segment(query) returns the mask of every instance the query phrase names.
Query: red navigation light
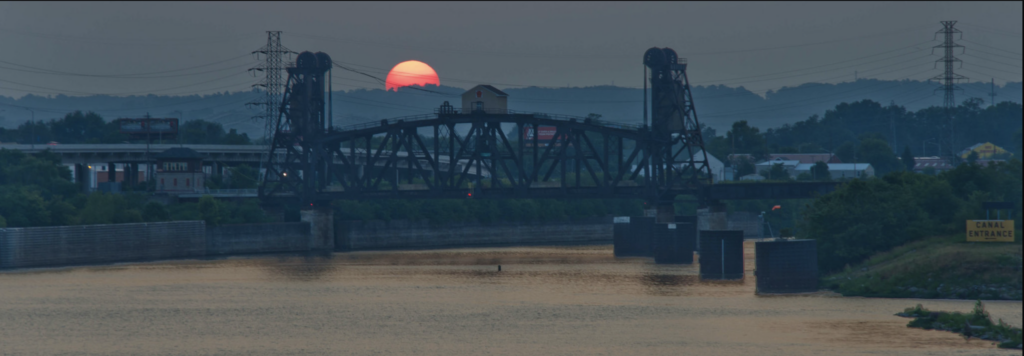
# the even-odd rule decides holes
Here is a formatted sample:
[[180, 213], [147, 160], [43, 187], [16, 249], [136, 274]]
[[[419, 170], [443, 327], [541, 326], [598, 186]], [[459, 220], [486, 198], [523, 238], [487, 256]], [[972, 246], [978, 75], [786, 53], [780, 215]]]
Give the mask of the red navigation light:
[[469, 197], [472, 197], [472, 193], [467, 193], [468, 198]]

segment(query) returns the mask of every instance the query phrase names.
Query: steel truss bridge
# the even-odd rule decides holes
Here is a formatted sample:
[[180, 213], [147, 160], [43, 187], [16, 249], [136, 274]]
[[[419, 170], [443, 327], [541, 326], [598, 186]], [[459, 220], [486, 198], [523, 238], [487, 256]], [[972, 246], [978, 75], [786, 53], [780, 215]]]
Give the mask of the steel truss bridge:
[[[446, 102], [431, 114], [393, 119], [340, 128], [331, 126], [329, 109], [324, 110], [330, 94], [325, 91], [325, 75], [333, 64], [327, 54], [303, 52], [288, 70], [289, 75], [270, 151], [266, 173], [258, 194], [266, 203], [305, 206], [323, 206], [335, 199], [416, 198], [474, 198], [645, 199], [661, 205], [669, 204], [679, 195], [696, 196], [704, 205], [727, 199], [780, 199], [809, 198], [835, 190], [835, 183], [781, 183], [713, 184], [704, 145], [686, 74], [686, 64], [671, 49], [651, 48], [644, 56], [645, 69], [649, 69], [651, 124], [638, 125], [605, 122], [588, 118], [532, 113], [458, 110]], [[542, 126], [555, 133], [543, 138], [536, 134]]]

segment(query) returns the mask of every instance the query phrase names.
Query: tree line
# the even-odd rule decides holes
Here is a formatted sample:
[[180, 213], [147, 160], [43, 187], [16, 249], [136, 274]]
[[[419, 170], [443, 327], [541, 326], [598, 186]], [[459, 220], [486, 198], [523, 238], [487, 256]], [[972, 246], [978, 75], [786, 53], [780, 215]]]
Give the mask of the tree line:
[[[93, 112], [76, 111], [66, 114], [63, 118], [47, 120], [26, 121], [14, 129], [0, 128], [0, 143], [45, 144], [52, 142], [63, 144], [138, 143], [144, 143], [144, 140], [132, 139], [127, 135], [121, 133], [116, 120], [106, 121], [99, 115]], [[174, 140], [162, 140], [166, 143], [203, 144], [226, 144], [235, 145], [252, 144], [253, 142], [245, 132], [240, 134], [234, 129], [225, 130], [222, 124], [203, 120], [190, 120], [179, 124], [179, 138]]]
[[150, 200], [147, 194], [135, 192], [112, 194], [99, 192], [81, 193], [79, 186], [71, 181], [71, 171], [61, 164], [59, 155], [46, 151], [33, 155], [14, 150], [0, 149], [0, 227], [19, 227], [104, 224], [182, 220], [205, 220], [210, 225], [233, 223], [256, 223], [270, 220], [254, 199], [242, 202], [224, 202], [205, 197], [194, 203], [183, 203], [166, 205]]
[[[982, 109], [980, 99], [972, 98], [965, 101], [948, 113], [942, 107], [931, 107], [912, 112], [901, 106], [883, 104], [869, 100], [840, 104], [820, 116], [816, 114], [803, 121], [768, 129], [763, 132], [746, 121], [736, 121], [724, 136], [717, 136], [715, 130], [705, 127], [703, 131], [708, 152], [724, 161], [728, 155], [736, 153], [750, 154], [757, 160], [766, 158], [773, 153], [834, 153], [843, 162], [871, 163], [879, 177], [889, 172], [912, 169], [912, 157], [931, 156], [947, 156], [951, 153], [957, 154], [962, 150], [976, 143], [990, 142], [1006, 149], [1019, 158], [1022, 153], [1022, 104], [1007, 101]], [[737, 162], [738, 176], [753, 173], [753, 162]], [[953, 147], [949, 146], [949, 133], [953, 134]], [[1006, 155], [998, 158], [1010, 158]]]

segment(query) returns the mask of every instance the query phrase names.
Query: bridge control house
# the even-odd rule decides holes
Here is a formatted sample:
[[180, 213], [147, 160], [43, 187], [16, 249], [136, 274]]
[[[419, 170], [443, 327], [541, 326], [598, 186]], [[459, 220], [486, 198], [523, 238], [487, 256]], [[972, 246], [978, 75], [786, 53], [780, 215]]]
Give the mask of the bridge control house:
[[177, 147], [169, 149], [154, 156], [157, 162], [157, 170], [155, 175], [156, 183], [156, 192], [175, 193], [192, 193], [204, 190], [204, 174], [202, 167], [203, 155], [189, 148]]
[[508, 114], [508, 94], [490, 85], [478, 85], [462, 94], [462, 105], [463, 103], [462, 113]]

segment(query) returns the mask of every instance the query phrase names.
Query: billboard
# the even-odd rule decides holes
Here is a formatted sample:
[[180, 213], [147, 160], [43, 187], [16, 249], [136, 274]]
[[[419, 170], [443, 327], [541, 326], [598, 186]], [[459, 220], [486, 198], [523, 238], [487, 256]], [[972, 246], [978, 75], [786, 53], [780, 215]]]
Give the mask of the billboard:
[[557, 131], [557, 128], [553, 126], [538, 126], [536, 130], [534, 130], [534, 126], [528, 126], [530, 125], [524, 127], [523, 132], [523, 139], [527, 147], [532, 147], [534, 138], [536, 136], [538, 147], [546, 147], [549, 142], [554, 138]]
[[164, 138], [171, 138], [178, 133], [178, 118], [142, 118], [136, 119], [124, 118], [118, 120], [119, 130], [121, 133], [130, 135], [136, 138], [142, 138], [150, 136], [161, 136]]
[[1015, 238], [1014, 233], [1014, 220], [967, 220], [967, 232], [966, 237], [968, 242], [1013, 242]]

